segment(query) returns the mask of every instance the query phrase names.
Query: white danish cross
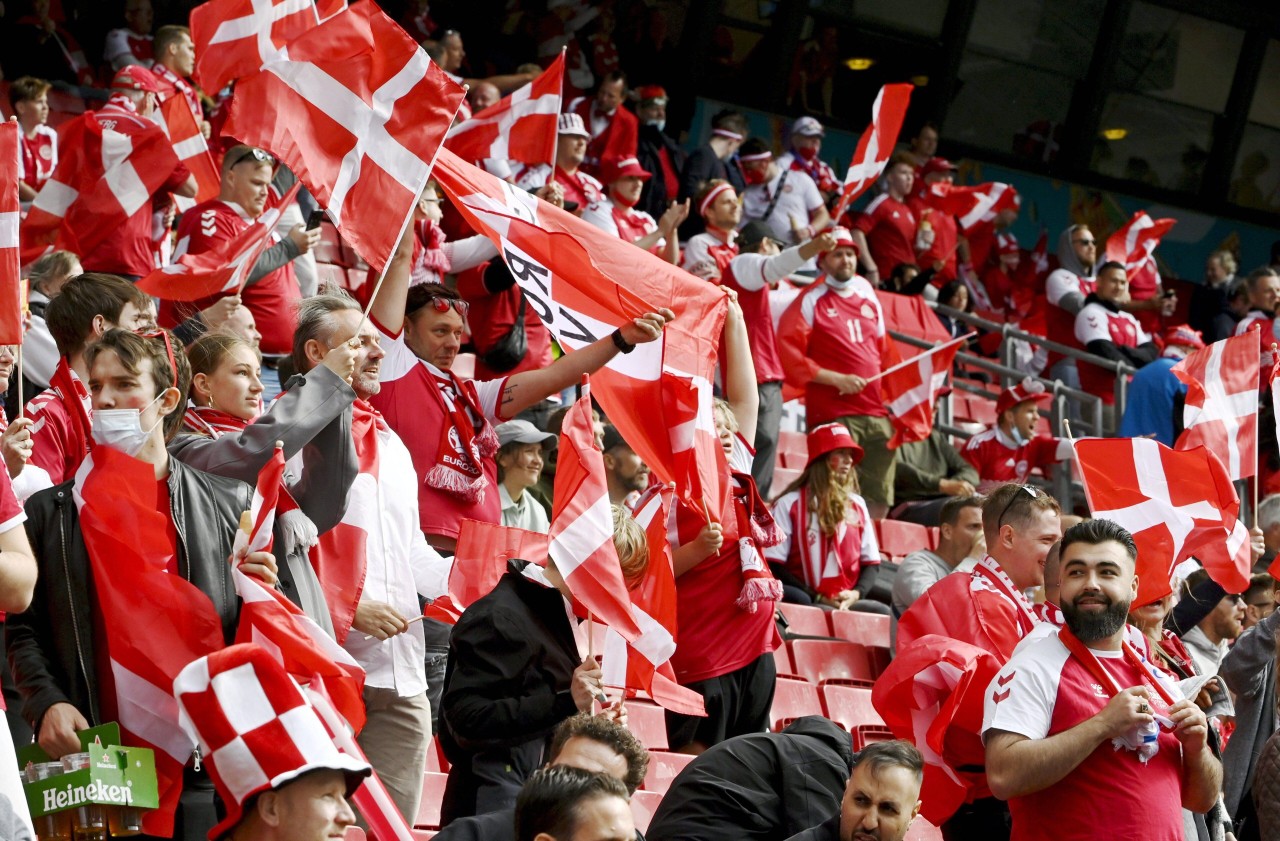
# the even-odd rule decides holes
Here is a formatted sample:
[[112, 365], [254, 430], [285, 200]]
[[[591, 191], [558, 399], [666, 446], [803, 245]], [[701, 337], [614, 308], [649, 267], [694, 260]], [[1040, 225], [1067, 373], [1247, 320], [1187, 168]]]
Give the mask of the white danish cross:
[[222, 21], [218, 26], [209, 42], [210, 47], [221, 44], [252, 38], [256, 40], [262, 64], [281, 59], [287, 59], [287, 47], [276, 47], [272, 38], [274, 23], [310, 8], [317, 24], [319, 20], [313, 0], [283, 0], [276, 2], [269, 0], [250, 0], [252, 11], [247, 15]]

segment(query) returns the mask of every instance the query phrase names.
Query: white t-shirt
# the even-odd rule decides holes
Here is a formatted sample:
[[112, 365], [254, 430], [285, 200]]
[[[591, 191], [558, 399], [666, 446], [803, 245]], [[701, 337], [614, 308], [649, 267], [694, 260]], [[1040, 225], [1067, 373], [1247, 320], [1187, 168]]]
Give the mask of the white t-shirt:
[[[793, 170], [781, 170], [777, 176], [766, 184], [747, 187], [743, 194], [743, 221], [761, 220], [768, 224], [779, 241], [789, 244], [799, 244], [793, 234], [793, 227], [808, 227], [812, 213], [824, 206], [823, 198], [814, 181], [805, 173]], [[779, 188], [781, 184], [781, 194], [768, 218], [764, 219], [764, 215]]]

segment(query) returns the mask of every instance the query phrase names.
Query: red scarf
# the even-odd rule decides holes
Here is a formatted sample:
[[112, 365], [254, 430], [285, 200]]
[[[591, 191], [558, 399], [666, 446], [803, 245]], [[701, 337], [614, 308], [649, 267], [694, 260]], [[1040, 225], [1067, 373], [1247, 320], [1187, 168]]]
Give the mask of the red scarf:
[[446, 423], [441, 424], [441, 434], [436, 465], [429, 469], [424, 477], [425, 483], [430, 487], [451, 493], [470, 503], [483, 502], [485, 490], [489, 483], [484, 471], [484, 460], [493, 456], [498, 447], [497, 435], [479, 407], [472, 387], [449, 372], [444, 372], [449, 381], [448, 392], [440, 386], [439, 379], [430, 369], [427, 374], [433, 378], [431, 393], [435, 395], [444, 414]]
[[780, 542], [781, 536], [771, 512], [759, 493], [754, 480], [749, 474], [732, 471], [731, 476], [733, 481], [732, 502], [738, 530], [739, 556], [743, 585], [736, 604], [743, 609], [754, 614], [760, 602], [781, 600], [783, 594], [782, 585], [773, 576], [759, 551], [759, 547], [771, 547]]
[[415, 258], [415, 272], [426, 271], [442, 276], [452, 271], [450, 258], [443, 248], [447, 238], [445, 233], [437, 223], [430, 220], [424, 220], [415, 224], [415, 248], [418, 252]]
[[1025, 637], [1038, 623], [1032, 605], [995, 560], [988, 554], [978, 562], [973, 575], [984, 581], [988, 587], [1005, 596], [1015, 607], [1021, 636]]
[[224, 434], [243, 431], [251, 422], [210, 407], [202, 407], [189, 404], [184, 414], [183, 423], [184, 428], [196, 434], [204, 435], [216, 440]]
[[[852, 588], [856, 583], [845, 572], [846, 566], [853, 568], [854, 564], [846, 564], [845, 542], [850, 534], [849, 523], [840, 523], [834, 536], [826, 536], [815, 520], [813, 529], [809, 528], [810, 516], [808, 487], [802, 487], [799, 491], [799, 500], [791, 509], [792, 539], [798, 546], [805, 582], [820, 594], [829, 598], [836, 598], [841, 591]], [[860, 555], [854, 562], [860, 565]]]
[[[1122, 690], [1112, 673], [1105, 669], [1091, 650], [1075, 636], [1068, 626], [1064, 626], [1058, 631], [1059, 638], [1071, 653], [1099, 683], [1111, 698]], [[1171, 706], [1177, 701], [1169, 690], [1158, 678], [1158, 670], [1138, 652], [1127, 638], [1122, 641], [1121, 648], [1125, 658], [1142, 673], [1145, 682], [1153, 688], [1166, 707]], [[1153, 708], [1162, 713], [1157, 705], [1153, 703]]]
[[88, 392], [84, 385], [70, 368], [66, 358], [61, 357], [50, 382], [61, 400], [70, 419], [69, 433], [71, 437], [67, 449], [68, 454], [74, 453], [81, 457], [89, 452], [93, 444], [91, 417], [92, 406]]

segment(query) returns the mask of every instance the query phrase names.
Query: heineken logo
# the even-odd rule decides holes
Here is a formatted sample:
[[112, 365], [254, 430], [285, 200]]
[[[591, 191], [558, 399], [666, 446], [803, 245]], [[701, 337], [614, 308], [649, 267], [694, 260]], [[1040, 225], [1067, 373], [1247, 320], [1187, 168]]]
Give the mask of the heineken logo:
[[133, 801], [131, 784], [121, 785], [108, 785], [96, 780], [87, 784], [78, 786], [69, 784], [63, 788], [48, 789], [42, 792], [43, 800], [43, 811], [47, 813], [62, 810], [89, 802], [104, 803], [120, 805], [131, 805]]

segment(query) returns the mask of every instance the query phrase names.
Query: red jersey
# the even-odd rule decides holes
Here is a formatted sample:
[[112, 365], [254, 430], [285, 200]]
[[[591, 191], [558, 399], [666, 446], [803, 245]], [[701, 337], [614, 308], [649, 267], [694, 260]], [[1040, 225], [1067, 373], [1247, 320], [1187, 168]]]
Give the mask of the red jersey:
[[[462, 518], [497, 524], [502, 520], [496, 459], [482, 459], [487, 486], [476, 502], [471, 503], [454, 494], [428, 485], [423, 478], [438, 462], [442, 433], [447, 423], [442, 402], [427, 390], [438, 389], [452, 403], [457, 388], [469, 389], [472, 400], [482, 409], [484, 416], [472, 419], [477, 430], [503, 420], [498, 407], [507, 378], [489, 381], [460, 381], [415, 356], [405, 343], [402, 331], [392, 336], [376, 323], [386, 355], [380, 367], [381, 390], [369, 400], [399, 436], [410, 453], [418, 479], [420, 528], [424, 533], [457, 538]], [[457, 436], [449, 435], [451, 444]]]
[[[257, 328], [262, 335], [261, 351], [266, 354], [289, 354], [292, 349], [293, 334], [296, 327], [296, 305], [302, 299], [292, 264], [287, 264], [246, 287], [241, 296], [244, 304], [254, 315]], [[240, 206], [220, 199], [214, 199], [194, 207], [184, 213], [179, 221], [177, 253], [200, 254], [243, 232], [252, 221]], [[209, 306], [223, 296], [219, 295], [193, 302], [162, 301], [158, 318], [162, 326], [173, 327], [194, 313]], [[272, 237], [278, 242], [278, 234]]]
[[[86, 456], [90, 442], [83, 439], [64, 402], [64, 398], [59, 388], [53, 387], [41, 392], [27, 404], [27, 415], [34, 421], [30, 427], [33, 447], [29, 463], [45, 471], [54, 485], [72, 478]], [[76, 374], [68, 369], [72, 385], [87, 417], [92, 417], [92, 401], [86, 388]]]
[[954, 216], [929, 206], [924, 198], [918, 194], [908, 198], [908, 205], [916, 217], [921, 223], [929, 221], [933, 234], [933, 241], [929, 248], [919, 254], [916, 262], [922, 270], [933, 266], [935, 262], [942, 261], [945, 266], [935, 275], [933, 283], [939, 286], [957, 278], [957, 247], [959, 235], [958, 225]]
[[593, 99], [581, 98], [571, 104], [569, 110], [579, 114], [585, 126], [592, 136], [588, 143], [583, 166], [594, 175], [601, 160], [633, 158], [637, 153], [639, 123], [637, 117], [620, 104], [613, 113], [608, 115], [596, 112]]
[[[1098, 340], [1109, 341], [1120, 347], [1135, 348], [1151, 340], [1131, 313], [1111, 310], [1097, 301], [1086, 304], [1075, 317], [1075, 337], [1079, 346], [1086, 348], [1090, 342]], [[1082, 386], [1085, 391], [1097, 395], [1108, 405], [1114, 404], [1114, 374], [1090, 363], [1079, 363], [1078, 368]]]
[[735, 232], [730, 232], [726, 242], [710, 233], [704, 232], [696, 235], [687, 241], [680, 263], [681, 267], [692, 272], [699, 264], [709, 261], [714, 263], [721, 278], [726, 274], [730, 263], [739, 253]]
[[916, 217], [906, 204], [885, 193], [872, 200], [854, 222], [854, 227], [865, 234], [871, 255], [881, 275], [887, 278], [898, 264], [916, 264], [917, 260], [914, 247], [917, 224]]
[[[1012, 822], [1011, 841], [1082, 841], [1102, 838], [1180, 841], [1184, 838], [1181, 806], [1183, 761], [1180, 742], [1170, 730], [1160, 727], [1157, 753], [1144, 763], [1134, 751], [1105, 741], [1057, 783], [1039, 791], [1009, 800]], [[1008, 661], [986, 692], [983, 731], [1002, 730], [1040, 741], [1073, 728], [1103, 710], [1111, 696], [1078, 658], [1074, 657], [1055, 633], [1028, 642]], [[1098, 661], [1120, 687], [1148, 686], [1158, 678], [1176, 699], [1181, 696], [1171, 678], [1158, 670], [1153, 673], [1132, 662], [1120, 651], [1092, 651]], [[1164, 705], [1154, 690], [1152, 703], [1158, 713]]]
[[961, 454], [978, 472], [980, 479], [979, 492], [984, 492], [996, 486], [1010, 482], [1024, 483], [1033, 469], [1046, 467], [1070, 456], [1070, 443], [1064, 439], [1060, 439], [1045, 435], [1040, 435], [1020, 444], [1000, 430], [998, 426], [993, 427], [969, 439]]
[[603, 185], [593, 176], [581, 170], [571, 175], [557, 166], [554, 171], [553, 179], [563, 187], [565, 203], [574, 202], [578, 205], [576, 212], [580, 217], [588, 206], [603, 199], [604, 195]]
[[[1047, 277], [1045, 293], [1048, 304], [1046, 311], [1046, 339], [1072, 347], [1079, 347], [1075, 334], [1075, 315], [1062, 307], [1061, 302], [1064, 297], [1070, 294], [1079, 294], [1083, 299], [1096, 290], [1096, 279], [1079, 276], [1066, 269], [1058, 268]], [[1063, 356], [1050, 350], [1047, 364], [1051, 366]]]
[[29, 139], [23, 132], [19, 132], [20, 143], [19, 174], [20, 180], [37, 191], [48, 181], [58, 161], [58, 139], [56, 131], [45, 125], [39, 125], [34, 128], [35, 135]]
[[838, 291], [827, 283], [816, 283], [807, 289], [791, 304], [778, 325], [779, 350], [788, 383], [805, 389], [806, 417], [809, 428], [847, 416], [885, 417], [888, 411], [882, 399], [879, 381], [870, 382], [860, 393], [840, 395], [835, 387], [818, 384], [812, 380], [820, 368], [870, 379], [881, 372], [882, 349], [886, 334], [883, 312], [874, 290], [865, 279], [855, 276], [846, 290]]
[[[617, 237], [632, 243], [658, 230], [657, 221], [645, 211], [620, 207], [610, 199], [606, 198], [588, 206], [582, 216], [583, 220]], [[663, 238], [648, 250], [656, 256], [663, 257], [667, 241]]]
[[480, 380], [495, 379], [524, 371], [545, 369], [553, 360], [550, 335], [535, 306], [526, 303], [524, 320], [527, 349], [525, 357], [516, 367], [504, 372], [490, 370], [481, 359], [481, 355], [493, 348], [498, 341], [508, 333], [520, 307], [519, 289], [515, 286], [496, 292], [490, 292], [484, 285], [485, 264], [457, 274], [457, 291], [470, 305], [467, 322], [477, 353], [475, 365], [475, 379]]
[[[85, 272], [102, 272], [133, 277], [146, 276], [154, 267], [152, 236], [152, 203], [147, 202], [140, 207], [109, 237], [96, 249], [80, 257]], [[95, 112], [103, 128], [131, 136], [137, 136], [161, 130], [156, 123], [112, 102]], [[191, 174], [187, 167], [180, 162], [152, 197], [162, 196], [179, 188], [187, 181]]]

